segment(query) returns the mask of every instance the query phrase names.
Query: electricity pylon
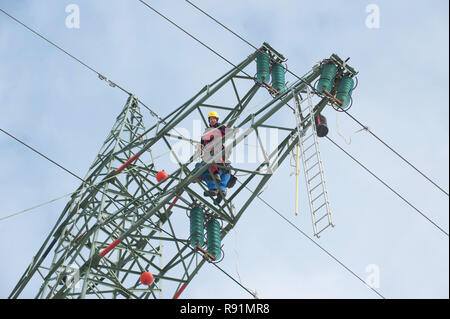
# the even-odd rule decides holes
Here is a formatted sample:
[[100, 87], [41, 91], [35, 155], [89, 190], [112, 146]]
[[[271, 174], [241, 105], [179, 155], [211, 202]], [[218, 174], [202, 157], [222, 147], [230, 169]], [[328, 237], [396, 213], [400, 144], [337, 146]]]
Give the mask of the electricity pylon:
[[[208, 219], [216, 219], [221, 221], [220, 238], [224, 238], [235, 225], [278, 168], [299, 142], [299, 135], [312, 124], [312, 115], [303, 117], [299, 123], [293, 115], [298, 112], [307, 90], [320, 75], [322, 63], [318, 64], [298, 80], [280, 90], [250, 74], [255, 74], [255, 61], [262, 50], [280, 63], [284, 61], [281, 55], [266, 44], [215, 81], [204, 87], [193, 97], [149, 128], [145, 129], [138, 99], [134, 95], [130, 97], [80, 186], [65, 207], [55, 225], [9, 297], [18, 298], [35, 282], [42, 283], [35, 294], [35, 298], [177, 298], [206, 262], [219, 262], [200, 247], [191, 246], [189, 240], [189, 212], [194, 207], [201, 207]], [[225, 200], [218, 205], [204, 195], [205, 185], [195, 182], [204, 171], [210, 168], [210, 163], [195, 171], [193, 163], [199, 159], [198, 147], [200, 136], [191, 136], [189, 132], [199, 128], [199, 119], [207, 126], [205, 114], [212, 109], [221, 112], [220, 121], [232, 129], [225, 141], [226, 152], [233, 151], [232, 170], [239, 173], [239, 184], [230, 189]], [[317, 100], [311, 114], [319, 114], [333, 96], [314, 90], [312, 96]], [[244, 144], [253, 136], [257, 146], [257, 156], [249, 155], [253, 160], [239, 158], [245, 151]], [[146, 286], [141, 283], [140, 276], [144, 272], [150, 272], [154, 278], [153, 284]], [[158, 182], [154, 176], [164, 169], [169, 177]], [[218, 162], [222, 154], [215, 154], [211, 162]], [[264, 96], [266, 101], [256, 103], [257, 96]], [[267, 134], [272, 141], [267, 147]], [[189, 157], [181, 153], [188, 149]], [[246, 187], [252, 187], [253, 192], [248, 192]], [[288, 103], [295, 98], [293, 106]]]

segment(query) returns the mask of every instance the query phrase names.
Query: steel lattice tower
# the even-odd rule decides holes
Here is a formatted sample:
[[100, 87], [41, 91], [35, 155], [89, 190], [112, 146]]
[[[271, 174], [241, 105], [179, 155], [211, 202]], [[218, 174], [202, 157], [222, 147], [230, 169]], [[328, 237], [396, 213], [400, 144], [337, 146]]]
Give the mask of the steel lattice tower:
[[[262, 84], [248, 74], [255, 74], [255, 61], [260, 49], [215, 81], [201, 89], [195, 96], [147, 129], [144, 125], [137, 98], [131, 95], [80, 186], [65, 207], [55, 225], [9, 297], [18, 298], [32, 281], [42, 282], [35, 298], [159, 298], [163, 288], [167, 299], [178, 295], [189, 283], [206, 262], [214, 262], [204, 256], [204, 252], [189, 245], [189, 218], [187, 213], [194, 206], [201, 206], [208, 217], [221, 220], [221, 239], [226, 236], [285, 159], [299, 142], [299, 134], [310, 126], [312, 121], [303, 117], [300, 123], [295, 121], [293, 110], [302, 112], [300, 108], [308, 87], [312, 87], [320, 75], [322, 63], [315, 65], [306, 75], [286, 86], [284, 92], [278, 92], [266, 82]], [[226, 199], [219, 207], [202, 194], [207, 189], [203, 184], [193, 183], [209, 165], [195, 172], [193, 163], [199, 159], [195, 152], [199, 138], [180, 133], [181, 128], [191, 128], [194, 120], [200, 119], [207, 126], [205, 114], [212, 109], [221, 111], [221, 122], [234, 129], [225, 146], [235, 153], [253, 133], [261, 153], [253, 163], [233, 164], [233, 171], [248, 175], [239, 178], [239, 183], [230, 190]], [[314, 90], [314, 114], [320, 113], [333, 96]], [[270, 149], [265, 146], [263, 130], [276, 132], [277, 139]], [[138, 278], [144, 270], [152, 273], [155, 280], [150, 286], [143, 286]], [[191, 158], [180, 158], [180, 146], [191, 147]], [[161, 182], [156, 182], [155, 175], [163, 169], [168, 172], [168, 178]], [[266, 51], [273, 58], [282, 56], [265, 44]], [[268, 102], [257, 103], [258, 91]], [[252, 186], [254, 193], [245, 192], [246, 186]]]

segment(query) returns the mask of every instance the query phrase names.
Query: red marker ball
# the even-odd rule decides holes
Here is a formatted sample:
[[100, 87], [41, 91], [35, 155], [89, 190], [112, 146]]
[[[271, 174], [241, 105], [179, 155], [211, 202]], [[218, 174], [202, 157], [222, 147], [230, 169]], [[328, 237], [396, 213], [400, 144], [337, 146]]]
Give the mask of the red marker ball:
[[148, 272], [145, 272], [141, 274], [140, 279], [141, 283], [145, 285], [149, 285], [153, 282], [154, 278], [152, 274]]
[[158, 172], [156, 176], [157, 181], [160, 182], [169, 176], [168, 175], [164, 170], [159, 172]]

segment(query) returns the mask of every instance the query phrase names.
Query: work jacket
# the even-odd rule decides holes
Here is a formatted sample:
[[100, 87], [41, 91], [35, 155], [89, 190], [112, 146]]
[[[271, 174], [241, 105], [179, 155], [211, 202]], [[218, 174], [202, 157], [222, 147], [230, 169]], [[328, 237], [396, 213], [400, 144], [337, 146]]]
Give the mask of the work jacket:
[[[204, 160], [207, 161], [205, 157], [209, 158], [209, 156], [214, 156], [214, 146], [218, 146], [220, 145], [222, 146], [217, 148], [224, 150], [224, 146], [223, 144], [225, 140], [226, 131], [228, 128], [227, 126], [217, 122], [214, 126], [209, 126], [205, 131], [201, 139], [202, 148], [205, 148], [204, 156]], [[220, 162], [224, 162], [224, 155], [222, 155]], [[216, 139], [220, 139], [219, 141]]]

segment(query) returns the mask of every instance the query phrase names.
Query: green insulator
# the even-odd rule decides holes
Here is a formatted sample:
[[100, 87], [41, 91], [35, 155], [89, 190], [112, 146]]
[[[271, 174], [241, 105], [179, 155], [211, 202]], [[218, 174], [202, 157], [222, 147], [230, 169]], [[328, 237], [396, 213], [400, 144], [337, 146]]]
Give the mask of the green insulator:
[[338, 100], [343, 102], [343, 104], [340, 108], [345, 108], [349, 105], [351, 98], [352, 91], [354, 86], [354, 82], [352, 78], [348, 76], [344, 76], [341, 80], [338, 86], [336, 97]]
[[285, 71], [284, 67], [280, 64], [275, 62], [272, 66], [272, 84], [273, 88], [280, 92], [280, 94], [284, 93], [285, 89]]
[[337, 73], [337, 66], [333, 63], [329, 62], [323, 65], [321, 74], [320, 78], [318, 82], [317, 89], [321, 92], [324, 87], [327, 92], [331, 92], [331, 91], [333, 87], [334, 79]]
[[190, 215], [190, 243], [193, 247], [200, 246], [200, 247], [204, 245], [204, 216], [202, 208], [199, 207], [195, 207], [191, 210]]
[[267, 53], [261, 52], [259, 52], [257, 56], [257, 79], [258, 83], [262, 83], [263, 79], [265, 83], [269, 83], [270, 81], [270, 59]]
[[221, 243], [220, 228], [220, 224], [217, 220], [213, 219], [209, 220], [211, 221], [208, 221], [206, 226], [207, 230], [207, 251], [216, 258], [216, 260], [220, 258], [221, 256]]

